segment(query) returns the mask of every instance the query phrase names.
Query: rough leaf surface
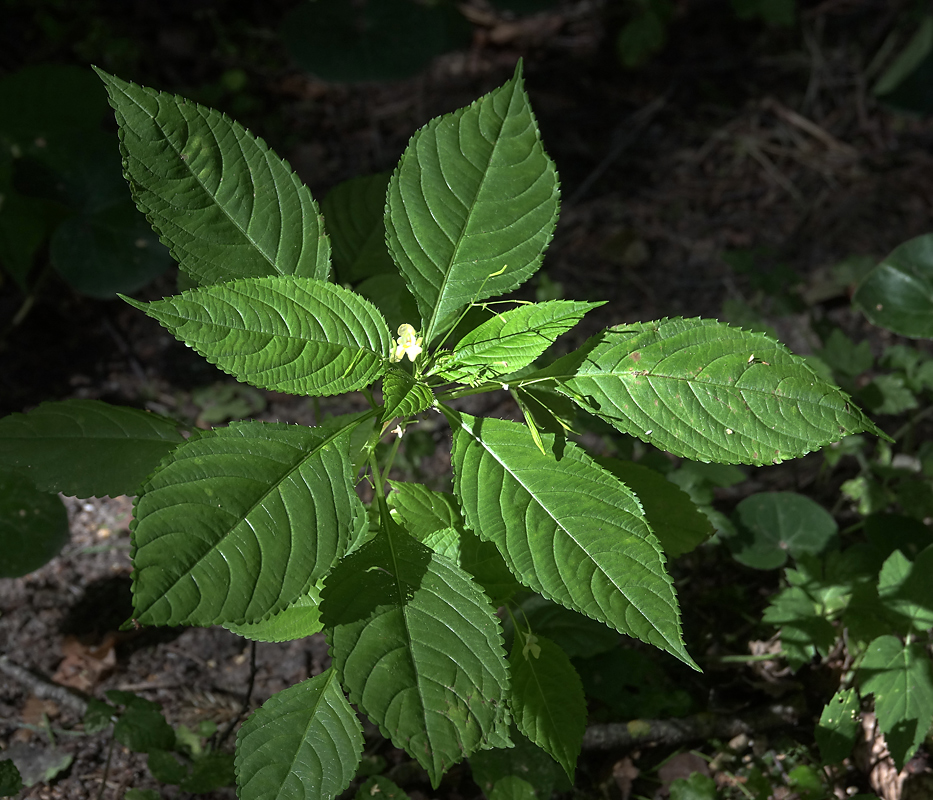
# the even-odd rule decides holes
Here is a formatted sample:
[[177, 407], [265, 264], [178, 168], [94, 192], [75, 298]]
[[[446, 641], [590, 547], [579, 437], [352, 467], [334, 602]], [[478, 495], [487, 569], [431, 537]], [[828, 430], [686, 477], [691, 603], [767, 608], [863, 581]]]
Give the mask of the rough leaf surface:
[[[560, 461], [539, 451], [525, 425], [494, 419], [481, 419], [449, 412], [454, 434], [453, 460], [456, 494], [460, 498], [468, 525], [485, 539], [494, 542], [519, 581], [546, 597], [669, 652], [694, 667], [682, 641], [679, 608], [672, 582], [664, 568], [665, 557], [633, 493], [595, 463], [577, 446], [566, 442]], [[548, 435], [549, 448], [553, 448], [553, 437]]]

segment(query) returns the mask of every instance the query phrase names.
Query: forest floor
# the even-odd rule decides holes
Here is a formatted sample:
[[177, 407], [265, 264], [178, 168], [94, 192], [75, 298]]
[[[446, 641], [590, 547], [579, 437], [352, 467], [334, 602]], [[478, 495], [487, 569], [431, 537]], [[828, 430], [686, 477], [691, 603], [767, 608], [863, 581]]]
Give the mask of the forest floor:
[[[792, 30], [778, 31], [700, 10], [674, 22], [666, 51], [637, 72], [620, 68], [611, 38], [612, 16], [601, 3], [580, 1], [517, 22], [492, 15], [480, 17], [470, 47], [437, 58], [424, 73], [408, 80], [354, 85], [324, 83], [297, 70], [278, 51], [267, 64], [249, 61], [249, 48], [219, 54], [214, 24], [234, 26], [197, 3], [164, 3], [155, 21], [138, 11], [97, 21], [115, 37], [133, 41], [140, 73], [122, 76], [180, 94], [217, 82], [222, 69], [240, 68], [247, 73], [243, 119], [289, 160], [319, 199], [344, 178], [392, 168], [412, 133], [434, 116], [460, 108], [511, 77], [517, 58], [524, 57], [526, 87], [562, 182], [562, 216], [536, 289], [574, 299], [609, 301], [573, 335], [586, 336], [609, 324], [671, 316], [710, 316], [742, 324], [763, 317], [795, 352], [810, 353], [820, 345], [811, 320], [829, 318], [857, 341], [870, 336], [876, 352], [887, 342], [848, 305], [855, 276], [836, 267], [855, 255], [874, 261], [933, 225], [933, 123], [888, 110], [871, 95], [864, 65], [880, 44], [877, 31], [892, 22], [887, 3], [810, 3]], [[321, 636], [280, 644], [251, 643], [221, 628], [117, 631], [130, 614], [130, 497], [66, 501], [72, 540], [52, 563], [21, 579], [0, 581], [0, 648], [8, 660], [35, 673], [35, 682], [0, 677], [0, 748], [18, 747], [40, 766], [65, 754], [73, 760], [55, 779], [24, 790], [23, 798], [121, 798], [128, 787], [159, 789], [165, 798], [185, 796], [149, 776], [144, 757], [113, 746], [106, 734], [72, 735], [80, 718], [69, 704], [39, 697], [44, 679], [101, 699], [106, 689], [128, 690], [160, 703], [170, 724], [193, 726], [210, 719], [222, 729], [244, 715], [244, 697], [252, 668], [256, 679], [246, 705], [253, 710], [274, 693], [323, 670], [329, 659]], [[262, 392], [230, 398], [230, 381], [143, 315], [122, 303], [81, 297], [51, 278], [25, 320], [9, 332], [0, 350], [0, 413], [26, 411], [45, 399], [94, 398], [148, 408], [201, 426], [252, 410], [259, 419], [312, 423], [319, 412], [307, 399]], [[708, 601], [726, 586], [749, 593], [750, 614], [776, 586], [734, 565], [687, 580], [690, 570], [710, 563], [688, 559], [676, 566], [690, 651], [740, 653], [767, 646], [769, 632]], [[734, 715], [799, 687], [771, 661], [684, 678], [697, 708]], [[585, 751], [577, 788], [583, 795], [626, 800], [635, 775], [679, 750], [670, 747], [653, 754], [615, 749]], [[437, 791], [405, 773], [403, 753], [369, 741], [370, 754], [384, 757], [412, 799], [479, 797], [465, 767], [453, 769]], [[120, 69], [119, 58], [95, 40], [76, 18], [67, 17], [74, 36], [33, 55], [21, 51], [21, 64], [41, 58]], [[411, 474], [442, 475], [449, 467], [444, 430], [431, 431], [405, 462]], [[802, 486], [819, 467], [819, 455], [754, 475], [754, 489]], [[276, 2], [249, 21], [265, 55], [286, 2]], [[0, 320], [11, 318], [24, 299], [10, 283], [0, 287]], [[139, 294], [148, 300], [174, 292], [174, 276], [166, 276]], [[24, 41], [40, 36], [36, 17], [21, 10]], [[812, 709], [802, 709], [790, 723], [798, 725], [812, 741]], [[483, 411], [507, 417], [515, 411], [504, 401]], [[740, 497], [723, 491], [718, 499], [727, 511]], [[218, 107], [233, 107], [235, 96], [220, 93]], [[780, 748], [762, 732], [757, 747]], [[669, 786], [671, 770], [651, 791]], [[38, 3], [52, 17], [58, 6]], [[3, 69], [19, 67], [8, 54]], [[234, 797], [232, 788], [209, 797]]]

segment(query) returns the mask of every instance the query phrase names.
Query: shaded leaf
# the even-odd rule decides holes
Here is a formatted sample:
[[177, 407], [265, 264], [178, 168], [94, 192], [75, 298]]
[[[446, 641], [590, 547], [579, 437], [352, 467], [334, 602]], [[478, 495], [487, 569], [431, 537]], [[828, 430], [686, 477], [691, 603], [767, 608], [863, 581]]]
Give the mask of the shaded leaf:
[[364, 745], [361, 725], [341, 689], [334, 669], [329, 669], [321, 674], [275, 694], [250, 716], [238, 732], [236, 747], [236, 778], [239, 797], [243, 800], [300, 797], [330, 799], [342, 792], [354, 777]]
[[392, 177], [387, 196], [386, 230], [389, 248], [419, 306], [426, 345], [452, 325], [460, 311], [471, 302], [511, 291], [536, 272], [557, 220], [558, 188], [555, 168], [544, 150], [524, 88], [520, 62], [512, 80], [466, 107], [436, 119], [415, 134]]
[[904, 336], [916, 338], [933, 338], [933, 234], [925, 234], [900, 245], [869, 273], [855, 292], [853, 302], [866, 316], [874, 324]]
[[423, 546], [388, 518], [381, 534], [341, 561], [328, 578], [323, 594], [322, 610], [334, 662], [351, 699], [379, 726], [382, 733], [423, 765], [435, 788], [447, 768], [481, 747], [509, 745], [505, 734], [508, 718], [505, 703], [508, 681], [499, 623], [487, 598], [461, 569]]
[[0, 466], [12, 469], [27, 477], [40, 489], [84, 498], [135, 494], [142, 482], [174, 448], [184, 441], [176, 422], [156, 414], [127, 407], [115, 406], [96, 400], [72, 399], [59, 402], [45, 402], [26, 414], [14, 414], [0, 419]]
[[824, 763], [831, 764], [839, 762], [851, 754], [859, 727], [860, 705], [858, 694], [854, 688], [839, 690], [824, 708], [814, 734]]
[[153, 318], [212, 363], [242, 381], [258, 387], [300, 395], [326, 396], [352, 391], [369, 385], [383, 374], [391, 343], [389, 332], [382, 315], [372, 304], [353, 292], [330, 283], [301, 278], [268, 277], [207, 286], [147, 304], [123, 298]]
[[454, 430], [453, 462], [456, 494], [460, 498], [468, 525], [483, 538], [496, 544], [514, 575], [525, 585], [553, 600], [673, 654], [689, 665], [695, 665], [682, 644], [678, 602], [670, 579], [664, 568], [664, 554], [648, 525], [635, 495], [594, 463], [580, 448], [568, 442], [559, 462], [539, 451], [525, 426], [496, 419], [481, 419], [445, 410]]
[[409, 800], [408, 795], [392, 781], [381, 775], [377, 775], [368, 779], [365, 783], [361, 785], [356, 794], [356, 800]]
[[323, 280], [328, 278], [330, 250], [316, 202], [286, 162], [274, 154], [263, 141], [221, 113], [179, 97], [129, 83], [95, 68], [106, 87], [118, 122], [125, 175], [139, 209], [143, 211], [182, 269], [203, 284], [268, 275], [292, 275]]
[[312, 428], [274, 423], [242, 422], [208, 432], [181, 445], [143, 487], [133, 524], [134, 604], [138, 621], [145, 624], [210, 624], [255, 622], [286, 607], [327, 571], [348, 549], [361, 503], [353, 490], [348, 453], [348, 429]]
[[694, 549], [714, 533], [713, 525], [691, 500], [688, 494], [655, 470], [627, 461], [611, 458], [596, 459], [598, 464], [610, 472], [636, 494], [643, 507], [645, 516], [668, 557], [676, 557]]
[[370, 277], [386, 273], [396, 273], [396, 268], [386, 246], [384, 216], [389, 172], [353, 178], [335, 186], [321, 203], [327, 229], [332, 241], [334, 270], [340, 283], [356, 283]]
[[838, 526], [831, 514], [810, 498], [795, 492], [760, 492], [743, 499], [735, 508], [736, 535], [727, 537], [726, 542], [733, 556], [739, 563], [758, 569], [773, 569], [782, 566], [789, 556], [799, 558], [804, 554], [820, 554], [837, 534]]
[[[614, 649], [620, 644], [620, 637], [618, 632], [597, 621], [544, 598], [539, 595], [529, 593], [527, 597], [521, 600], [515, 615], [520, 621], [522, 625], [529, 628], [537, 634], [543, 634], [554, 641], [571, 658], [587, 659]], [[511, 640], [514, 632], [511, 619], [507, 618], [504, 622], [507, 646]]]
[[933, 674], [929, 657], [924, 646], [918, 643], [905, 645], [894, 636], [886, 635], [878, 638], [870, 644], [858, 669], [858, 673], [863, 693], [874, 693], [876, 716], [896, 766], [900, 770], [914, 753], [927, 734], [933, 715]]
[[903, 635], [908, 635], [912, 630], [921, 634], [933, 627], [933, 582], [929, 579], [933, 571], [933, 546], [929, 546], [916, 556], [912, 563], [898, 550], [891, 554], [884, 563], [878, 577], [878, 595], [881, 602], [892, 618], [892, 626]]
[[521, 732], [558, 762], [572, 781], [581, 748], [587, 720], [587, 706], [581, 681], [567, 655], [557, 644], [533, 631], [516, 637], [509, 658], [512, 686], [510, 706], [516, 726]]
[[513, 731], [512, 736], [515, 744], [514, 748], [483, 750], [470, 757], [470, 765], [474, 779], [488, 800], [547, 800], [551, 797], [560, 774], [560, 768], [548, 754], [532, 743], [523, 735]]
[[771, 464], [799, 456], [857, 431], [879, 432], [839, 389], [818, 378], [801, 359], [765, 334], [744, 331], [710, 319], [666, 319], [611, 328], [589, 341], [581, 350], [572, 353], [525, 380], [555, 379], [555, 387], [587, 411], [625, 432], [681, 457], [725, 463]]
[[41, 567], [56, 556], [69, 539], [69, 524], [67, 512], [61, 500], [57, 495], [37, 490], [28, 479], [16, 473], [0, 470], [0, 566], [0, 578], [18, 578]]

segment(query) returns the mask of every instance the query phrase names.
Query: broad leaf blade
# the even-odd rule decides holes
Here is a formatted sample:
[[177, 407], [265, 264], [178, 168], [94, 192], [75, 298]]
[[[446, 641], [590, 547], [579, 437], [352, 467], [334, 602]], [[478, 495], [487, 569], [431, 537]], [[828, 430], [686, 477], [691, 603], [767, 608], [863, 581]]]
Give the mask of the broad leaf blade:
[[495, 419], [480, 419], [448, 412], [454, 432], [453, 459], [456, 495], [460, 498], [468, 525], [485, 539], [494, 542], [521, 583], [555, 601], [656, 646], [695, 667], [682, 642], [679, 608], [671, 579], [664, 569], [665, 557], [633, 493], [598, 466], [578, 446], [567, 442], [560, 462], [540, 452], [524, 425]]
[[325, 396], [357, 390], [377, 380], [384, 371], [392, 339], [381, 314], [371, 303], [347, 289], [325, 282], [302, 278], [268, 277], [207, 286], [147, 304], [123, 299], [155, 319], [177, 337], [227, 373], [254, 386], [293, 394]]
[[244, 723], [237, 736], [236, 765], [238, 796], [243, 800], [266, 800], [295, 797], [330, 799], [341, 793], [353, 780], [364, 746], [361, 724], [340, 688], [335, 669], [329, 669], [319, 675], [273, 695]]
[[435, 404], [434, 395], [428, 386], [403, 370], [389, 369], [383, 379], [384, 411], [382, 419], [384, 423], [395, 417], [407, 417], [415, 415], [429, 408]]
[[508, 677], [499, 623], [487, 598], [464, 572], [411, 537], [389, 519], [380, 535], [344, 559], [332, 572], [323, 593], [322, 614], [329, 631], [333, 660], [351, 699], [379, 726], [382, 733], [423, 765], [435, 787], [446, 769], [481, 747], [506, 745]]
[[0, 466], [15, 470], [33, 481], [37, 488], [83, 498], [134, 494], [145, 479], [173, 449], [184, 441], [175, 422], [159, 415], [127, 407], [113, 406], [97, 400], [72, 399], [60, 402], [46, 402], [26, 414], [14, 414], [0, 419]]
[[467, 107], [433, 121], [414, 135], [391, 179], [387, 197], [386, 230], [390, 250], [419, 305], [427, 345], [453, 323], [459, 311], [473, 301], [509, 292], [536, 272], [557, 220], [558, 186], [554, 165], [545, 153], [524, 88], [520, 63], [512, 80]]
[[573, 301], [555, 300], [542, 303], [523, 305], [496, 315], [467, 334], [454, 346], [452, 354], [452, 367], [483, 368], [492, 375], [502, 375], [518, 371], [529, 365], [539, 356], [561, 335], [577, 324], [588, 311], [605, 304]]
[[815, 731], [815, 736], [824, 763], [831, 764], [840, 762], [850, 755], [854, 746], [859, 725], [859, 718], [861, 710], [857, 691], [853, 688], [838, 691], [824, 708]]
[[0, 560], [0, 578], [18, 578], [41, 567], [58, 554], [69, 538], [69, 524], [67, 512], [61, 500], [57, 495], [37, 490], [28, 479], [16, 473], [0, 470], [0, 541], [2, 545], [2, 556]]
[[330, 249], [315, 200], [287, 164], [261, 140], [221, 113], [173, 95], [132, 84], [97, 69], [106, 86], [119, 128], [124, 171], [139, 209], [144, 212], [183, 270], [203, 284], [268, 275], [292, 275], [324, 280], [329, 276]]
[[413, 536], [436, 552], [451, 559], [472, 576], [482, 587], [493, 603], [498, 606], [506, 602], [513, 593], [520, 588], [493, 543], [481, 540], [473, 531], [465, 528], [456, 498], [452, 494], [430, 490], [421, 484], [394, 481], [389, 499], [403, 521], [405, 527]]
[[397, 275], [396, 269], [386, 245], [384, 216], [389, 173], [382, 173], [352, 178], [336, 186], [321, 202], [327, 228], [332, 240], [334, 270], [339, 282], [354, 284], [372, 276], [389, 273]]
[[557, 645], [546, 638], [532, 633], [516, 637], [509, 659], [512, 684], [510, 707], [518, 730], [555, 759], [562, 766], [568, 777], [572, 781], [586, 726], [587, 708], [581, 680], [565, 652]]
[[675, 557], [691, 551], [705, 541], [715, 532], [708, 518], [682, 489], [654, 470], [636, 463], [613, 458], [599, 458], [596, 462], [629, 487], [636, 495], [643, 506], [645, 515], [666, 554], [670, 557]]
[[317, 585], [312, 587], [280, 611], [261, 621], [241, 624], [225, 623], [223, 627], [243, 637], [254, 641], [273, 642], [291, 641], [307, 637], [322, 630], [323, 626], [320, 617], [320, 581]]
[[933, 546], [929, 546], [917, 555], [912, 563], [898, 550], [891, 554], [885, 562], [879, 574], [877, 589], [880, 601], [892, 620], [892, 627], [905, 636], [913, 630], [921, 634], [933, 627], [933, 583], [930, 579], [933, 562]]
[[898, 769], [902, 768], [925, 738], [933, 718], [933, 674], [929, 657], [924, 646], [918, 643], [905, 645], [893, 636], [885, 634], [871, 643], [859, 667], [859, 676], [863, 693], [873, 693], [875, 700], [875, 710], [879, 724]]
[[133, 528], [134, 604], [137, 620], [144, 624], [191, 625], [254, 622], [285, 608], [326, 572], [348, 549], [361, 504], [352, 487], [348, 449], [349, 432], [274, 423], [246, 422], [219, 428], [188, 441], [147, 481], [138, 500]]
[[570, 397], [582, 408], [621, 430], [681, 457], [723, 463], [771, 464], [798, 457], [850, 434], [865, 431], [880, 433], [841, 390], [817, 377], [802, 359], [765, 334], [746, 331], [713, 320], [678, 318], [614, 327], [594, 338], [581, 350], [567, 356], [532, 378], [553, 377], [556, 389]]
[[933, 338], [933, 234], [927, 234], [911, 240], [899, 246], [871, 271], [858, 288], [853, 298], [854, 304], [859, 307], [872, 323], [904, 336], [916, 338]]

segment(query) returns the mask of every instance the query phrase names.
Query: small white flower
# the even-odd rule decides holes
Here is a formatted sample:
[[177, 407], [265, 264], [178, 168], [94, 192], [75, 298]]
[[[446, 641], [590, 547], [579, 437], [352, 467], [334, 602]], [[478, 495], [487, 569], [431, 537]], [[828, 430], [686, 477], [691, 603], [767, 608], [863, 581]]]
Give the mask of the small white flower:
[[404, 435], [404, 431], [399, 423], [394, 429], [390, 432], [395, 434], [400, 438]]
[[401, 362], [406, 355], [413, 363], [422, 351], [422, 337], [417, 336], [417, 332], [412, 325], [405, 323], [398, 328], [398, 338], [393, 352], [390, 356], [390, 362]]
[[529, 651], [535, 659], [539, 658], [541, 651], [541, 647], [537, 644], [538, 638], [531, 632], [523, 634], [525, 638], [525, 643], [522, 652], [523, 657], [528, 660]]

